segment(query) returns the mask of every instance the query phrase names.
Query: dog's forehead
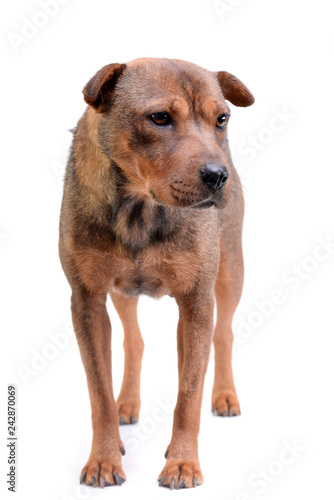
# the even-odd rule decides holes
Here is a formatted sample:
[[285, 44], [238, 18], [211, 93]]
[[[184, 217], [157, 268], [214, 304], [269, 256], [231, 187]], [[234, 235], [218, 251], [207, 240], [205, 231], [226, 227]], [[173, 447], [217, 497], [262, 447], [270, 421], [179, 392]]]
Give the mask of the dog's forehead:
[[173, 102], [177, 103], [179, 100], [208, 102], [212, 102], [224, 103], [224, 99], [217, 79], [213, 73], [192, 63], [178, 60], [166, 59], [139, 59], [129, 63], [120, 82], [119, 91], [126, 92], [128, 97], [132, 96], [136, 100], [136, 104], [144, 108], [154, 103]]

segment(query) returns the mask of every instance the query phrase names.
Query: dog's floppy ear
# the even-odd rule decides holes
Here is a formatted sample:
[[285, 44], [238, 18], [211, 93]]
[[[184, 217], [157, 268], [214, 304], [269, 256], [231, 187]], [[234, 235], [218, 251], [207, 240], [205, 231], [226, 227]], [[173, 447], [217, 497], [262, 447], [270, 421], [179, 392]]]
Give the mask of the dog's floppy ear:
[[238, 78], [233, 75], [225, 71], [221, 71], [216, 73], [219, 83], [225, 99], [229, 101], [233, 104], [240, 107], [245, 107], [249, 106], [253, 104], [255, 100], [253, 95], [248, 89]]
[[97, 72], [93, 78], [87, 83], [83, 90], [84, 98], [85, 102], [101, 113], [110, 107], [111, 104], [115, 86], [118, 79], [123, 72], [126, 66], [125, 64], [114, 63], [105, 66]]

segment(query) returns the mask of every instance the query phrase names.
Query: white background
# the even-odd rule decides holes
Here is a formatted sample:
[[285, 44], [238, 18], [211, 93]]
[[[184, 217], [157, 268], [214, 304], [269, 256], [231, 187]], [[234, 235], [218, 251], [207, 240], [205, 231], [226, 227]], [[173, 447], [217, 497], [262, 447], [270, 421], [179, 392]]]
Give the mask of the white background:
[[[7, 456], [6, 443], [6, 384], [15, 383], [18, 391], [18, 477], [16, 498], [25, 500], [121, 499], [143, 496], [156, 499], [176, 495], [193, 499], [207, 497], [213, 500], [296, 499], [333, 498], [333, 327], [334, 249], [330, 246], [319, 251], [318, 241], [334, 241], [333, 212], [333, 38], [331, 1], [222, 0], [220, 15], [212, 0], [64, 1], [53, 17], [38, 14], [43, 10], [37, 0], [2, 3], [1, 149], [0, 222], [1, 293], [1, 370], [0, 471], [1, 495], [14, 495], [6, 491]], [[176, 347], [177, 308], [170, 298], [155, 301], [143, 297], [140, 303], [140, 321], [146, 346], [143, 364], [141, 421], [137, 426], [120, 428], [128, 452], [123, 461], [128, 480], [122, 487], [99, 490], [78, 486], [78, 476], [88, 457], [91, 443], [90, 409], [85, 377], [75, 339], [69, 336], [70, 290], [58, 260], [58, 224], [62, 190], [62, 174], [73, 127], [85, 109], [81, 89], [99, 68], [110, 62], [124, 62], [141, 56], [168, 57], [189, 60], [212, 70], [227, 70], [241, 78], [255, 95], [256, 104], [248, 109], [233, 108], [229, 134], [232, 152], [246, 191], [244, 243], [246, 274], [244, 292], [235, 320], [234, 373], [243, 416], [229, 419], [215, 418], [209, 413], [214, 366], [211, 359], [205, 386], [200, 437], [200, 459], [205, 482], [200, 488], [174, 493], [157, 486], [156, 480], [164, 464], [164, 452], [170, 437], [172, 421], [170, 401], [175, 400], [177, 384]], [[113, 333], [113, 370], [115, 394], [119, 391], [122, 373], [122, 329], [110, 304]], [[13, 35], [21, 36], [27, 19], [43, 25], [14, 47]], [[266, 304], [266, 316], [259, 311], [259, 302], [270, 300], [274, 290], [280, 290], [281, 304]], [[59, 333], [64, 346], [57, 348], [51, 336]], [[283, 451], [288, 444], [297, 447], [294, 455]], [[262, 467], [267, 475], [259, 482]], [[257, 147], [249, 146], [255, 136]]]

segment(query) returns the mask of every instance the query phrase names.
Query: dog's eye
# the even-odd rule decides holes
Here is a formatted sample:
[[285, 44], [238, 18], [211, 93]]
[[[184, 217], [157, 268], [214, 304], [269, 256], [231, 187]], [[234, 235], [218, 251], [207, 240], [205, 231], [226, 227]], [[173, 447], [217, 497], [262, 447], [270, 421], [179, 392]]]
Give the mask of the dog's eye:
[[218, 117], [216, 122], [216, 126], [220, 128], [224, 128], [226, 124], [228, 119], [228, 115], [226, 114], [220, 114]]
[[161, 126], [165, 125], [169, 125], [171, 122], [171, 118], [168, 112], [157, 112], [150, 115], [150, 117], [151, 121], [157, 125], [161, 125]]

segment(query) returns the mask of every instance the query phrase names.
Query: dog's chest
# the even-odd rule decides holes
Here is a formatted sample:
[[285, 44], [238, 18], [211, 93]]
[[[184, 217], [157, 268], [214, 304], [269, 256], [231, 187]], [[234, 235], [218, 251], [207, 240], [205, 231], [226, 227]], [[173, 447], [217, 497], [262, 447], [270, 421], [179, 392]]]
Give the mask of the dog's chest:
[[[143, 294], [158, 298], [164, 295], [171, 295], [175, 296], [189, 292], [200, 282], [208, 282], [215, 279], [217, 264], [219, 260], [219, 250], [218, 235], [215, 229], [215, 221], [210, 218], [205, 218], [201, 221], [202, 212], [199, 212], [195, 225], [192, 220], [178, 228], [175, 235], [165, 241], [162, 237], [148, 242], [143, 248], [136, 237], [136, 233], [132, 233], [131, 246], [129, 242], [121, 243], [115, 238], [109, 241], [107, 233], [97, 233], [93, 241], [95, 244], [88, 247], [81, 246], [81, 251], [75, 254], [76, 265], [80, 272], [81, 278], [89, 290], [98, 290], [106, 293], [114, 289], [126, 295], [132, 296]], [[205, 231], [201, 231], [198, 227], [205, 227]]]
[[110, 276], [112, 277], [110, 284], [111, 288], [130, 296], [142, 294], [157, 298], [166, 295], [175, 296], [181, 293], [186, 293], [193, 289], [198, 281], [214, 275], [216, 265], [211, 265], [206, 259], [206, 265], [204, 266], [203, 259], [200, 253], [183, 249], [161, 254], [152, 249], [144, 254], [142, 259], [135, 260], [125, 259], [114, 257]]

